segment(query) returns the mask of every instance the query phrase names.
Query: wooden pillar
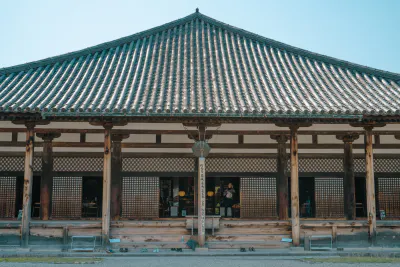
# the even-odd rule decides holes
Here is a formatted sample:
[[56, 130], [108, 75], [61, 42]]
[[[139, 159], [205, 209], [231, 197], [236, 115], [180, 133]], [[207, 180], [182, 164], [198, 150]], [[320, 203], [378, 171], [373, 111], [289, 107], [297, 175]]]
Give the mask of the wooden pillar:
[[374, 244], [376, 237], [376, 213], [375, 190], [374, 170], [373, 165], [373, 143], [372, 126], [364, 126], [365, 132], [365, 145], [366, 167], [366, 182], [367, 204], [367, 208], [369, 228], [369, 238], [371, 243]]
[[344, 156], [343, 163], [344, 177], [343, 181], [344, 195], [344, 214], [347, 220], [356, 220], [356, 210], [355, 187], [354, 167], [353, 152], [353, 147], [352, 145], [354, 141], [359, 138], [359, 134], [352, 134], [350, 135], [339, 135], [336, 137], [344, 142]]
[[298, 169], [299, 171], [298, 164], [298, 141], [297, 134], [298, 126], [294, 125], [290, 126], [291, 140], [290, 138], [291, 150], [291, 207], [291, 211], [292, 233], [292, 240], [294, 246], [300, 246], [300, 230], [299, 207], [299, 178]]
[[286, 143], [288, 140], [288, 135], [271, 135], [271, 138], [278, 142], [278, 146], [277, 153], [278, 151], [277, 162], [277, 182], [276, 180], [278, 198], [277, 201], [277, 211], [279, 220], [288, 220], [288, 202], [289, 204], [288, 195], [288, 182], [287, 165], [288, 159], [286, 151]]
[[205, 231], [206, 211], [206, 187], [205, 166], [205, 158], [201, 156], [198, 160], [198, 243], [200, 247], [204, 247], [205, 243]]
[[53, 178], [53, 148], [52, 143], [53, 139], [61, 136], [61, 133], [38, 133], [37, 136], [43, 139], [42, 167], [40, 195], [40, 218], [43, 220], [48, 220], [51, 216], [51, 202], [52, 198]]
[[33, 171], [34, 144], [34, 131], [35, 123], [31, 122], [24, 123], [27, 128], [26, 137], [25, 163], [24, 172], [23, 204], [23, 208], [21, 228], [21, 247], [28, 247], [29, 241], [29, 232], [31, 216], [32, 198]]
[[111, 179], [111, 212], [110, 210], [112, 220], [119, 220], [121, 216], [122, 200], [122, 153], [121, 144], [122, 140], [129, 137], [129, 135], [112, 134], [112, 142], [111, 167], [112, 178]]
[[104, 123], [103, 125], [105, 130], [104, 133], [104, 155], [103, 178], [103, 186], [102, 209], [102, 242], [103, 246], [107, 245], [109, 240], [110, 222], [110, 203], [111, 197], [110, 199], [111, 191], [111, 130], [113, 126], [111, 123]]

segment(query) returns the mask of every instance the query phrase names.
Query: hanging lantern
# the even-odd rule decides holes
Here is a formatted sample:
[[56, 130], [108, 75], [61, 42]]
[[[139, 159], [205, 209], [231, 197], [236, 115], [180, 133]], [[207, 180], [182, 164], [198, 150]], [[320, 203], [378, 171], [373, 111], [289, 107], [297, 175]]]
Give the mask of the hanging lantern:
[[208, 191], [207, 194], [208, 197], [212, 197], [214, 194], [214, 192], [212, 191]]
[[180, 197], [184, 197], [186, 195], [185, 191], [179, 191], [179, 195]]
[[203, 141], [196, 141], [193, 146], [192, 148], [193, 154], [197, 157], [207, 157], [211, 149], [207, 142]]

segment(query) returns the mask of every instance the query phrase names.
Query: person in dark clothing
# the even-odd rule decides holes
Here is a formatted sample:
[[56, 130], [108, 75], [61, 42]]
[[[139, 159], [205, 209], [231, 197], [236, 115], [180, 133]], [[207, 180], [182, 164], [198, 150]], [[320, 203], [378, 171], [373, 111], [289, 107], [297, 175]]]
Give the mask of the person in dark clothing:
[[231, 183], [229, 183], [228, 186], [227, 190], [226, 188], [223, 194], [224, 199], [223, 200], [223, 205], [225, 208], [225, 215], [227, 218], [228, 208], [231, 208], [231, 215], [233, 218], [233, 212], [232, 208], [234, 196], [235, 192], [236, 193], [233, 187], [233, 184]]

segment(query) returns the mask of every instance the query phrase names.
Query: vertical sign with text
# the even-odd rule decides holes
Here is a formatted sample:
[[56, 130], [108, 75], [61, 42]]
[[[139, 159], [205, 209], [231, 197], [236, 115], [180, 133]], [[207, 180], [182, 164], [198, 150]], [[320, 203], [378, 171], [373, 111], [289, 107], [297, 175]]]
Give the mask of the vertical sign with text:
[[199, 203], [198, 208], [198, 233], [199, 239], [198, 241], [200, 246], [204, 246], [205, 240], [205, 229], [206, 213], [205, 215], [206, 209], [206, 186], [205, 165], [205, 158], [201, 156], [198, 160], [198, 193], [199, 191], [198, 199]]

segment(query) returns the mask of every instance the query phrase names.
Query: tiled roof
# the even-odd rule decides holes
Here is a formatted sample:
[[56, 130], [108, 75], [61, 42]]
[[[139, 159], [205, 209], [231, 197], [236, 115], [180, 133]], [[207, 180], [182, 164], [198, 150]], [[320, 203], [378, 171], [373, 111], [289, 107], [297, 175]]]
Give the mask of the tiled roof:
[[184, 18], [147, 31], [79, 51], [35, 62], [8, 68], [0, 69], [0, 113], [14, 112], [52, 114], [56, 116], [99, 116], [103, 115], [148, 116], [263, 116], [282, 114], [342, 116], [367, 114], [382, 115], [400, 114], [400, 74], [385, 72], [316, 54], [271, 40], [225, 24], [197, 12]]

